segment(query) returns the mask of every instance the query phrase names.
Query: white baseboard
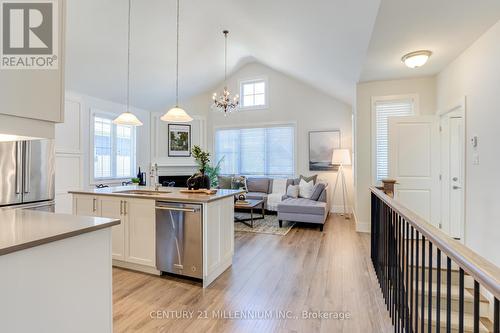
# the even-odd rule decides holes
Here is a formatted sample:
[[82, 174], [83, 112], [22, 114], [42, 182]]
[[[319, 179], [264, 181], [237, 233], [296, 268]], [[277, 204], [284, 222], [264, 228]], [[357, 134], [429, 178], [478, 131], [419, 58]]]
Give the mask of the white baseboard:
[[360, 221], [357, 217], [355, 211], [353, 211], [354, 220], [355, 220], [356, 231], [362, 233], [371, 233], [371, 223], [366, 221]]

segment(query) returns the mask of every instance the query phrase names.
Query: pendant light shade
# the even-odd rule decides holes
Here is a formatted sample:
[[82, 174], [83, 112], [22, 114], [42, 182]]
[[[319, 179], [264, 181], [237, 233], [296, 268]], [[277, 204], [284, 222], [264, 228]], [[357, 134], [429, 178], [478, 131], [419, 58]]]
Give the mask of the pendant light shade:
[[141, 126], [144, 124], [132, 113], [127, 111], [123, 113], [115, 119], [114, 118], [113, 123], [119, 125], [137, 126]]
[[185, 110], [176, 106], [167, 111], [160, 119], [163, 121], [168, 122], [177, 122], [179, 123], [190, 122], [194, 119], [193, 118], [187, 114]]
[[119, 125], [138, 126], [142, 126], [143, 124], [134, 114], [130, 112], [130, 46], [131, 32], [130, 34], [131, 26], [131, 0], [129, 0], [128, 5], [128, 42], [127, 46], [128, 50], [127, 57], [127, 111], [123, 113], [119, 116], [113, 120], [113, 123]]
[[166, 122], [178, 122], [180, 123], [191, 122], [193, 119], [186, 111], [179, 107], [179, 0], [177, 0], [177, 23], [176, 28], [177, 26], [176, 43], [176, 99], [175, 106], [166, 112], [160, 119]]

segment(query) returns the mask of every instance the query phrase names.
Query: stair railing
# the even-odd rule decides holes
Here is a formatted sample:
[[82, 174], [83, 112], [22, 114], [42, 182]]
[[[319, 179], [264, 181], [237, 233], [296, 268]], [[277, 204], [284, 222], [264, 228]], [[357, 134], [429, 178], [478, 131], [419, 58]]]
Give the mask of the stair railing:
[[[466, 331], [499, 333], [500, 268], [490, 262], [459, 242], [453, 239], [377, 188], [371, 188], [371, 258], [395, 332], [437, 332], [457, 332], [461, 333]], [[465, 280], [469, 275], [473, 280], [473, 312], [472, 327], [465, 319]], [[480, 288], [491, 295], [493, 303], [493, 322], [491, 326], [482, 318], [480, 308], [481, 297]], [[452, 274], [458, 275], [458, 309], [452, 310]], [[446, 303], [440, 300], [446, 296]], [[441, 290], [444, 284], [447, 290]]]

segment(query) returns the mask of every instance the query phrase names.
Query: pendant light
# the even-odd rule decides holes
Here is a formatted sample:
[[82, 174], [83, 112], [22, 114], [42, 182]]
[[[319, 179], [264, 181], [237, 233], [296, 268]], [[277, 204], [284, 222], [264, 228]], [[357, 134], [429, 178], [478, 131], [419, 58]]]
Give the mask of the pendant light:
[[160, 119], [166, 122], [176, 122], [181, 123], [190, 122], [194, 119], [186, 113], [186, 111], [179, 107], [179, 0], [177, 0], [177, 24], [176, 47], [176, 99], [175, 106], [166, 112]]
[[232, 98], [227, 86], [227, 39], [229, 32], [228, 30], [224, 30], [223, 33], [225, 39], [224, 58], [225, 66], [224, 87], [223, 92], [219, 98], [215, 92], [212, 97], [213, 101], [212, 107], [221, 111], [226, 116], [231, 112], [237, 108], [239, 104], [239, 97], [240, 96], [236, 95]]
[[130, 50], [131, 30], [131, 0], [128, 0], [128, 41], [127, 48], [128, 46], [127, 61], [127, 110], [123, 113], [113, 120], [113, 123], [119, 125], [138, 126], [142, 126], [143, 124], [134, 114], [130, 112]]

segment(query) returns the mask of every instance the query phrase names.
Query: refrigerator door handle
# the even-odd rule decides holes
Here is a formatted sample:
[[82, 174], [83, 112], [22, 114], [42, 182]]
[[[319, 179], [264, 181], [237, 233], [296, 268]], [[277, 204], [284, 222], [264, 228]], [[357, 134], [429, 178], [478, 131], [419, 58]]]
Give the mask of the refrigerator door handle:
[[23, 174], [23, 170], [22, 163], [23, 165], [22, 156], [22, 142], [16, 142], [16, 194], [21, 194], [22, 180]]
[[30, 189], [31, 163], [31, 142], [29, 141], [25, 141], [25, 157], [24, 155], [25, 161], [25, 168], [24, 173], [25, 171], [24, 180], [24, 193], [30, 193]]

